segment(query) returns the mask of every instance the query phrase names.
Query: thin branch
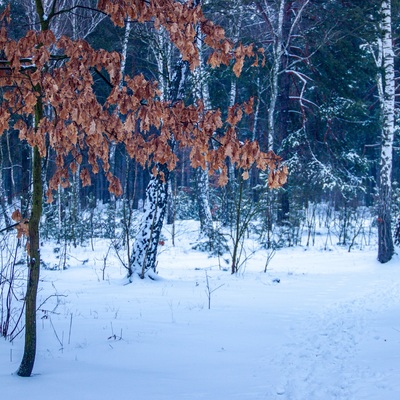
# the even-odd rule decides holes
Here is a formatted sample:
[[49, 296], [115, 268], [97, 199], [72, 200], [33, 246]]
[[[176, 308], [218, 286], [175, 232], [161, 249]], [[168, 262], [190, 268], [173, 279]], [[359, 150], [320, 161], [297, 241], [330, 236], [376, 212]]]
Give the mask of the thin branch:
[[22, 222], [18, 222], [14, 224], [8, 226], [0, 230], [0, 234], [1, 233], [5, 231], [7, 231], [21, 224], [21, 223], [28, 224], [29, 224], [29, 221], [20, 221]]
[[100, 72], [97, 68], [91, 68], [94, 72], [98, 74], [100, 77], [109, 87], [114, 88], [114, 85], [109, 81], [105, 75]]
[[53, 17], [66, 13], [71, 12], [76, 9], [83, 9], [91, 11], [100, 13], [106, 16], [108, 16], [109, 15], [105, 12], [96, 8], [85, 6], [80, 5], [76, 5], [72, 7], [67, 9], [60, 10], [51, 15], [51, 17]]

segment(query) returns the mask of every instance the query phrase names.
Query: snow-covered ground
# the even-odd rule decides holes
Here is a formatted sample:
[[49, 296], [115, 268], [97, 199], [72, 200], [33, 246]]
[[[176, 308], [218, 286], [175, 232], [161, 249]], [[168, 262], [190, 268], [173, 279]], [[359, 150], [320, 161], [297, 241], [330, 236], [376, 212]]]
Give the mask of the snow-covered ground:
[[[18, 368], [23, 349], [23, 337], [19, 337], [12, 342], [0, 340], [0, 395], [2, 399], [79, 400], [177, 400], [196, 399], [219, 400], [231, 399], [354, 400], [396, 400], [400, 398], [400, 263], [397, 254], [389, 264], [381, 265], [376, 260], [376, 247], [348, 252], [346, 248], [332, 246], [328, 252], [317, 246], [310, 248], [301, 247], [279, 250], [264, 273], [266, 250], [258, 250], [236, 277], [220, 268], [218, 259], [190, 249], [190, 241], [196, 234], [187, 223], [178, 228], [175, 248], [167, 239], [159, 258], [159, 281], [137, 280], [132, 284], [125, 285], [124, 271], [113, 254], [109, 255], [102, 280], [106, 242], [97, 241], [94, 253], [90, 247], [70, 250], [69, 269], [62, 271], [43, 270], [39, 303], [47, 299], [39, 314], [38, 329], [38, 351], [33, 378], [21, 378], [12, 373]], [[43, 259], [55, 258], [50, 245], [43, 250]], [[208, 309], [209, 291], [212, 308]]]

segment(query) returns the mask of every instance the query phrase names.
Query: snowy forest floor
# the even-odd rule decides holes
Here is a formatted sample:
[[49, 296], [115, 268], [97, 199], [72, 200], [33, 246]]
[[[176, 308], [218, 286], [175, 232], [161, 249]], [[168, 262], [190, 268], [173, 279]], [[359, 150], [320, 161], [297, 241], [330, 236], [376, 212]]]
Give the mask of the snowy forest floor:
[[[384, 266], [377, 262], [375, 245], [362, 250], [332, 246], [325, 252], [322, 246], [288, 248], [277, 251], [264, 274], [267, 250], [257, 250], [237, 276], [221, 269], [217, 258], [209, 258], [207, 254], [192, 250], [190, 244], [197, 235], [197, 224], [186, 222], [178, 227], [175, 247], [167, 240], [159, 255], [159, 281], [138, 280], [126, 285], [125, 271], [113, 253], [109, 254], [103, 280], [104, 258], [110, 245], [102, 239], [94, 243], [94, 252], [90, 247], [69, 249], [69, 269], [42, 272], [38, 305], [47, 300], [40, 308], [38, 319], [38, 351], [33, 378], [21, 378], [15, 375], [23, 352], [22, 334], [11, 343], [5, 340], [0, 341], [0, 391], [2, 399], [110, 400], [177, 400], [196, 399], [219, 400], [229, 399], [248, 400], [256, 399], [309, 400], [396, 400], [400, 398], [400, 262], [398, 254]], [[54, 257], [53, 246], [47, 244], [41, 253], [46, 261]], [[212, 306], [208, 310], [209, 291]]]

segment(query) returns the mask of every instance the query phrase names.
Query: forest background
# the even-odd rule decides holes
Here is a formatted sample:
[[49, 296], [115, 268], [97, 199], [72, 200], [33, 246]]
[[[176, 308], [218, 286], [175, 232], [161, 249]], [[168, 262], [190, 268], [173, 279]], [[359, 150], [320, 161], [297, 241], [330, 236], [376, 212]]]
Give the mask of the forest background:
[[[93, 168], [89, 152], [64, 176], [60, 177], [53, 202], [43, 201], [43, 216], [40, 227], [42, 240], [56, 240], [65, 263], [67, 245], [89, 244], [94, 237], [109, 238], [129, 276], [136, 272], [143, 277], [156, 271], [156, 251], [143, 243], [154, 242], [156, 248], [162, 245], [161, 228], [163, 220], [173, 228], [177, 219], [199, 219], [201, 230], [194, 248], [216, 254], [231, 251], [231, 270], [233, 274], [241, 268], [240, 244], [249, 230], [258, 233], [260, 242], [273, 251], [280, 247], [300, 245], [304, 229], [309, 232], [307, 245], [311, 245], [315, 224], [321, 220], [337, 234], [339, 244], [351, 247], [362, 230], [378, 226], [381, 236], [390, 242], [398, 210], [400, 188], [398, 138], [395, 134], [398, 105], [396, 101], [398, 66], [397, 36], [399, 32], [400, 15], [398, 1], [267, 1], [237, 0], [200, 2], [205, 16], [222, 27], [237, 50], [253, 43], [256, 52], [242, 61], [239, 72], [237, 63], [217, 67], [203, 32], [196, 32], [196, 45], [200, 52], [199, 66], [193, 70], [169, 39], [171, 32], [150, 22], [140, 23], [128, 18], [118, 26], [105, 13], [96, 11], [97, 1], [85, 0], [43, 2], [45, 15], [57, 15], [57, 10], [64, 10], [49, 26], [58, 40], [64, 34], [73, 40], [84, 39], [94, 48], [122, 53], [121, 76], [142, 74], [146, 80], [158, 82], [158, 98], [177, 103], [191, 104], [201, 99], [206, 110], [220, 109], [224, 121], [233, 121], [229, 110], [239, 113], [237, 104], [246, 104], [244, 117], [234, 121], [241, 144], [256, 140], [264, 152], [273, 151], [281, 156], [289, 172], [288, 181], [279, 189], [272, 191], [273, 179], [255, 166], [250, 169], [236, 168], [226, 160], [227, 176], [222, 172], [207, 173], [208, 166], [197, 160], [193, 149], [171, 145], [176, 166], [168, 170], [157, 164], [162, 174], [154, 177], [154, 163], [143, 164], [132, 158], [125, 144], [110, 144], [109, 171], [120, 180], [121, 190], [109, 190], [110, 176]], [[21, 139], [18, 129], [9, 128], [1, 135], [0, 216], [3, 236], [14, 222], [29, 218], [32, 196], [32, 162], [34, 155], [30, 145]], [[35, 3], [28, 0], [2, 2], [11, 5], [12, 24], [7, 28], [9, 37], [20, 39], [31, 29], [38, 30], [40, 23]], [[52, 188], [51, 180], [57, 168], [57, 154], [47, 142], [48, 149], [42, 161], [42, 180], [49, 195]], [[109, 76], [93, 70], [94, 92], [99, 103], [105, 103], [111, 91]], [[384, 243], [378, 254], [380, 261], [387, 262], [393, 254], [393, 243]], [[139, 222], [144, 209], [152, 210], [150, 226]], [[222, 143], [210, 139], [215, 149]], [[23, 255], [22, 239], [17, 247]], [[34, 122], [29, 118], [22, 122], [28, 125]], [[43, 260], [43, 267], [54, 268]], [[140, 123], [134, 128], [139, 130], [144, 126]], [[107, 162], [99, 160], [101, 168]]]
[[[179, 51], [172, 45], [165, 30], [155, 29], [152, 23], [127, 22], [124, 27], [119, 27], [103, 14], [95, 11], [96, 1], [73, 0], [66, 3], [56, 2], [60, 10], [68, 6], [72, 11], [54, 19], [52, 29], [57, 37], [67, 35], [73, 39], [84, 38], [95, 48], [117, 51], [123, 55], [122, 74], [143, 74], [146, 79], [158, 81], [162, 96], [171, 98], [177, 84], [181, 84], [179, 98], [188, 104], [201, 97], [208, 109], [220, 108], [225, 115], [230, 106], [254, 98], [253, 114], [239, 122], [238, 137], [242, 140], [257, 140], [264, 151], [273, 150], [283, 158], [290, 172], [288, 182], [274, 194], [267, 188], [265, 175], [256, 168], [250, 169], [248, 181], [242, 178], [242, 171], [229, 170], [230, 182], [221, 188], [214, 176], [206, 177], [191, 166], [189, 149], [174, 148], [178, 161], [168, 180], [168, 206], [166, 212], [167, 223], [172, 224], [175, 219], [196, 218], [201, 220], [203, 233], [200, 245], [211, 251], [221, 251], [218, 236], [210, 226], [211, 218], [226, 226], [236, 223], [238, 216], [247, 225], [257, 219], [262, 221], [262, 239], [268, 248], [298, 244], [300, 228], [315, 218], [316, 205], [324, 204], [327, 217], [335, 212], [341, 221], [343, 232], [339, 241], [346, 245], [352, 235], [346, 230], [369, 209], [372, 215], [377, 215], [384, 124], [385, 74], [382, 56], [382, 2], [346, 1], [204, 1], [202, 5], [205, 15], [223, 27], [234, 43], [253, 44], [259, 49], [260, 61], [246, 60], [239, 79], [231, 66], [214, 68], [205, 62], [210, 53], [198, 35], [202, 63], [193, 74], [183, 69]], [[143, 209], [152, 166], [145, 167], [129, 157], [125, 145], [115, 145], [110, 152], [111, 172], [120, 179], [123, 190], [122, 202], [109, 192], [106, 175], [90, 171], [92, 184], [84, 187], [78, 178], [85, 163], [70, 175], [70, 186], [59, 187], [52, 203], [44, 204], [44, 218], [41, 224], [42, 238], [77, 244], [85, 242], [94, 236], [121, 238], [123, 247], [134, 236], [133, 211]], [[2, 227], [10, 227], [12, 211], [20, 208], [23, 218], [29, 215], [31, 189], [31, 166], [32, 150], [26, 142], [19, 139], [18, 130], [10, 129], [1, 136], [0, 159], [1, 166], [0, 199]], [[17, 38], [39, 25], [33, 1], [10, 1], [13, 21], [11, 36]], [[399, 178], [398, 168], [399, 156], [395, 121], [393, 127], [393, 190], [390, 194], [390, 207], [394, 207], [391, 215], [398, 216]], [[391, 9], [395, 76], [398, 63], [396, 41], [400, 19], [398, 4], [394, 1]], [[95, 92], [100, 102], [104, 102], [110, 91], [109, 84], [104, 76], [94, 74]], [[43, 182], [47, 183], [55, 171], [55, 155], [50, 150], [43, 163]], [[394, 98], [394, 118], [398, 113], [398, 105]], [[186, 76], [177, 83], [178, 74]], [[43, 2], [49, 8], [53, 2]]]
[[[197, 71], [185, 80], [182, 99], [187, 102], [193, 101], [199, 91], [208, 108], [219, 108], [224, 112], [231, 106], [254, 97], [254, 113], [239, 124], [240, 140], [256, 139], [264, 150], [272, 149], [284, 159], [290, 171], [288, 183], [275, 194], [265, 193], [265, 176], [255, 168], [250, 171], [250, 179], [243, 184], [244, 205], [258, 206], [251, 211], [266, 222], [267, 246], [296, 245], [296, 233], [316, 204], [326, 203], [328, 212], [338, 211], [345, 225], [361, 207], [377, 207], [382, 128], [383, 124], [379, 79], [384, 75], [379, 64], [380, 2], [346, 1], [235, 1], [203, 1], [203, 10], [206, 16], [223, 27], [232, 40], [246, 44], [253, 43], [264, 51], [265, 60], [254, 67], [252, 61], [246, 63], [239, 80], [231, 67], [212, 68], [204, 62]], [[94, 235], [115, 238], [122, 219], [125, 232], [133, 227], [129, 220], [133, 210], [142, 208], [150, 176], [148, 168], [144, 168], [128, 156], [124, 145], [118, 145], [112, 150], [111, 169], [124, 188], [123, 200], [117, 208], [114, 196], [110, 194], [105, 174], [92, 174], [91, 185], [83, 188], [78, 178], [80, 171], [72, 175], [70, 188], [59, 188], [53, 203], [44, 205], [45, 218], [42, 222], [43, 237], [81, 244]], [[65, 34], [75, 39], [84, 38], [94, 47], [122, 53], [124, 57], [123, 71], [133, 75], [141, 72], [146, 78], [157, 80], [164, 93], [170, 93], [180, 54], [167, 39], [168, 34], [150, 24], [129, 23], [124, 27], [118, 27], [102, 14], [89, 10], [96, 7], [96, 1], [71, 1], [67, 3], [74, 10], [54, 20], [53, 30], [58, 37]], [[238, 178], [220, 189], [211, 178], [209, 198], [204, 199], [201, 181], [188, 161], [189, 150], [175, 149], [179, 161], [168, 182], [170, 195], [166, 222], [171, 223], [177, 218], [206, 218], [202, 201], [211, 212], [213, 219], [229, 225], [235, 220], [234, 205]], [[27, 143], [18, 139], [18, 131], [10, 129], [1, 138], [1, 166], [0, 199], [2, 226], [11, 226], [11, 212], [20, 208], [23, 216], [29, 215], [31, 151]], [[14, 36], [19, 38], [38, 23], [32, 1], [11, 1]], [[398, 140], [395, 136], [393, 164], [393, 195], [394, 215], [398, 214]], [[94, 76], [97, 98], [105, 100], [109, 92], [107, 82], [99, 76]], [[396, 53], [396, 36], [399, 26], [399, 15], [396, 2], [392, 2], [393, 49]], [[45, 161], [43, 175], [48, 178], [54, 173], [54, 156], [50, 153]], [[101, 203], [108, 216], [104, 221], [95, 211]], [[278, 238], [272, 238], [273, 225], [279, 227]], [[206, 60], [209, 54], [205, 47], [201, 59]], [[343, 245], [349, 240], [345, 231], [342, 238]], [[395, 74], [398, 60], [395, 56]]]

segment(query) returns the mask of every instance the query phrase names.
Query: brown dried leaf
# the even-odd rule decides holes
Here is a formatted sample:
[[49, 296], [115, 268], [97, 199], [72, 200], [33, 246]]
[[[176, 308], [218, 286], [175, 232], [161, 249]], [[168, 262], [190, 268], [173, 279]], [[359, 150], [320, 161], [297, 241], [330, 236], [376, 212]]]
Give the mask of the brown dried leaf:
[[53, 192], [52, 188], [49, 187], [47, 191], [46, 190], [46, 194], [47, 200], [45, 201], [49, 204], [51, 204], [52, 203], [54, 199], [53, 198]]
[[123, 191], [122, 186], [120, 181], [117, 177], [113, 176], [110, 174], [108, 174], [109, 188], [108, 187], [109, 192], [114, 194], [117, 197], [122, 195]]
[[29, 221], [26, 219], [22, 220], [21, 221], [17, 226], [16, 224], [15, 228], [17, 231], [17, 238], [19, 239], [23, 237], [28, 237], [29, 235]]
[[251, 97], [249, 101], [246, 103], [244, 103], [244, 112], [248, 115], [252, 114], [253, 110], [254, 102], [254, 97]]
[[218, 180], [218, 185], [221, 186], [225, 186], [228, 182], [228, 178], [226, 168], [224, 168], [221, 172], [221, 173]]
[[14, 210], [11, 216], [11, 219], [16, 222], [18, 222], [22, 220], [22, 215], [19, 209], [15, 209], [17, 210]]
[[11, 20], [10, 13], [11, 7], [10, 3], [9, 3], [4, 10], [0, 15], [0, 21], [4, 21], [4, 20], [9, 24]]
[[244, 57], [240, 57], [238, 58], [237, 58], [233, 68], [233, 71], [236, 77], [239, 78], [241, 74], [244, 63]]
[[91, 185], [91, 179], [89, 170], [87, 168], [83, 168], [81, 171], [80, 176], [81, 182], [82, 180], [82, 185], [83, 187]]

